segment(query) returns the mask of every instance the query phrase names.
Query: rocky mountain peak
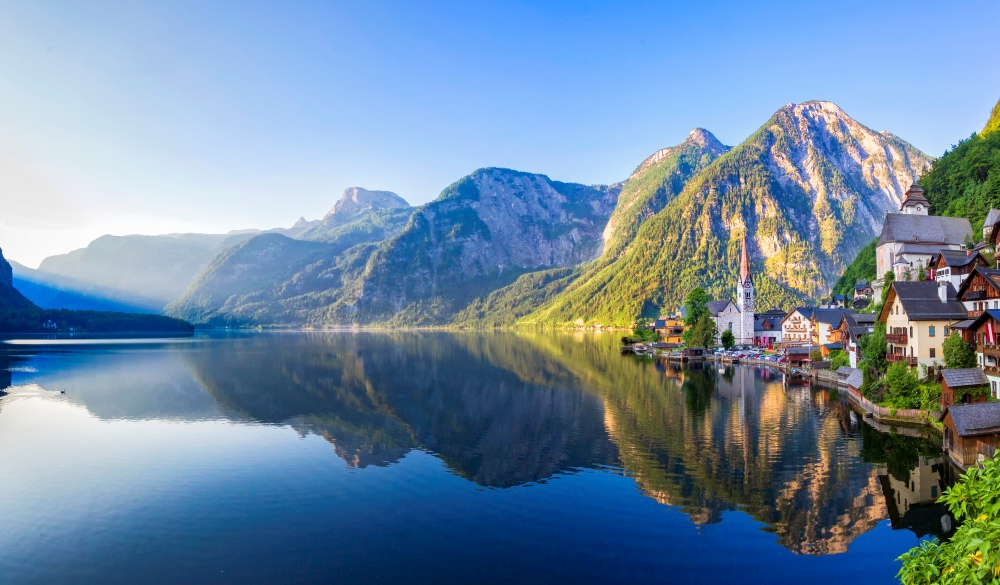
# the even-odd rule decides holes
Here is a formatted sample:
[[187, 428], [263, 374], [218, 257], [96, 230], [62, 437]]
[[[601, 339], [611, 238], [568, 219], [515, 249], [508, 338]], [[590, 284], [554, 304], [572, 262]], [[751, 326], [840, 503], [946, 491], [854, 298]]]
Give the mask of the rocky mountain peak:
[[359, 187], [352, 187], [346, 189], [338, 201], [324, 219], [329, 219], [334, 216], [342, 216], [352, 219], [369, 212], [396, 207], [409, 207], [409, 203], [393, 192], [385, 191], [372, 191]]
[[719, 152], [724, 152], [730, 148], [723, 144], [709, 131], [703, 128], [693, 128], [684, 143], [696, 144], [704, 148]]
[[308, 227], [313, 223], [308, 221], [301, 215], [297, 220], [292, 226], [291, 229], [299, 229], [303, 228]]

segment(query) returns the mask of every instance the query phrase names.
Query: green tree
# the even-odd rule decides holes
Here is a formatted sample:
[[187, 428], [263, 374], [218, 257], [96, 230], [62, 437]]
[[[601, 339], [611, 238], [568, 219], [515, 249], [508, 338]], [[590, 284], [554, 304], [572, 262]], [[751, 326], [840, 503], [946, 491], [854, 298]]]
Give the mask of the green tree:
[[727, 329], [722, 332], [721, 337], [721, 343], [727, 350], [733, 347], [735, 343], [735, 337], [732, 331]]
[[711, 299], [704, 289], [700, 287], [696, 287], [688, 293], [684, 306], [685, 308], [685, 316], [684, 321], [685, 325], [690, 327], [699, 323], [703, 316], [708, 314], [708, 309], [707, 304]]
[[881, 294], [881, 299], [878, 305], [884, 305], [889, 289], [896, 276], [893, 270], [888, 270], [883, 276], [883, 286]]
[[884, 399], [888, 401], [896, 408], [907, 409], [920, 407], [921, 403], [920, 383], [913, 371], [904, 362], [896, 362], [889, 366], [886, 372], [885, 379], [886, 391]]
[[968, 368], [976, 367], [976, 357], [974, 348], [969, 344], [964, 341], [959, 333], [954, 332], [943, 342], [943, 356], [945, 367], [949, 369]]
[[839, 368], [843, 366], [848, 366], [850, 363], [849, 355], [842, 350], [832, 350], [829, 355], [830, 365], [830, 370], [836, 371]]
[[948, 542], [942, 543], [934, 539], [925, 541], [898, 558], [903, 564], [897, 575], [903, 585], [993, 583], [1000, 575], [1000, 516], [1000, 463], [995, 459], [988, 459], [980, 466], [969, 469], [955, 485], [946, 490], [938, 501], [945, 504], [960, 524], [957, 530]]
[[716, 335], [716, 329], [715, 324], [710, 315], [706, 312], [694, 326], [685, 331], [685, 341], [688, 346], [693, 347], [709, 347], [715, 343]]
[[878, 323], [874, 328], [874, 333], [861, 337], [860, 342], [862, 356], [862, 360], [869, 368], [873, 377], [878, 379], [886, 368], [886, 327], [884, 323]]

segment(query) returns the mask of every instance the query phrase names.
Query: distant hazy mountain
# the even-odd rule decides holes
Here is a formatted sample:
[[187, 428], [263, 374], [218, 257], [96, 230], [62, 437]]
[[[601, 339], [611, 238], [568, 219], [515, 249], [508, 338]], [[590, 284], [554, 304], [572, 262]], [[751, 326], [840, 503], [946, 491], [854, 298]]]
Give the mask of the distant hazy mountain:
[[128, 312], [150, 312], [149, 305], [155, 305], [155, 301], [135, 302], [135, 297], [121, 292], [92, 285], [69, 278], [51, 274], [26, 267], [16, 262], [10, 261], [13, 271], [13, 286], [27, 298], [43, 309], [61, 309]]
[[[896, 209], [906, 188], [930, 166], [931, 158], [889, 133], [871, 131], [830, 102], [815, 101], [782, 107], [748, 139], [689, 177], [678, 195], [638, 226], [634, 238], [613, 249], [613, 257], [607, 257], [524, 320], [533, 323], [598, 323], [628, 324], [634, 316], [678, 307], [692, 287], [703, 286], [716, 298], [732, 298], [739, 264], [739, 240], [746, 233], [754, 268], [759, 308], [780, 307], [825, 295], [844, 268], [878, 230], [887, 210]], [[704, 154], [710, 157], [721, 152], [717, 146]]]
[[260, 232], [254, 231], [222, 235], [194, 234], [176, 234], [157, 236], [134, 235], [126, 236], [103, 236], [93, 241], [85, 248], [44, 259], [38, 270], [55, 276], [67, 278], [87, 286], [115, 291], [118, 302], [158, 313], [168, 303], [179, 297], [196, 277], [220, 251], [249, 239]]
[[1, 249], [0, 251], [0, 311], [4, 312], [37, 309], [34, 304], [13, 287], [13, 274], [12, 267], [3, 256]]
[[237, 325], [258, 323], [279, 324], [299, 324], [309, 321], [314, 313], [324, 310], [345, 285], [357, 277], [377, 244], [400, 233], [413, 211], [407, 202], [393, 193], [352, 188], [346, 190], [341, 198], [326, 216], [298, 234], [300, 241], [273, 232], [257, 236], [244, 243], [221, 252], [199, 276], [183, 296], [166, 308], [167, 313], [198, 322], [222, 325]]

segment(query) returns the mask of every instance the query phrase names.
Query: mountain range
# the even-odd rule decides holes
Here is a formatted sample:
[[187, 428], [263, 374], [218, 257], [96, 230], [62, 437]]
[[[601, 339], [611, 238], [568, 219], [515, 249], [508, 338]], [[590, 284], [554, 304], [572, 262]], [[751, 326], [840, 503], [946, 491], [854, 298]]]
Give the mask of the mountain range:
[[448, 186], [434, 201], [415, 208], [393, 193], [349, 188], [326, 217], [267, 232], [248, 231], [218, 236], [132, 236], [97, 240], [86, 249], [44, 260], [39, 270], [100, 288], [129, 292], [133, 304], [195, 322], [216, 325], [279, 325], [319, 327], [341, 325], [433, 326], [438, 325], [497, 326], [626, 325], [639, 315], [650, 316], [677, 308], [691, 287], [702, 286], [718, 299], [733, 295], [742, 235], [747, 235], [760, 307], [786, 307], [826, 295], [844, 268], [875, 234], [887, 210], [897, 206], [906, 188], [931, 166], [931, 158], [892, 134], [870, 130], [830, 102], [815, 101], [783, 106], [743, 143], [726, 147], [707, 130], [695, 128], [683, 143], [654, 152], [620, 183], [592, 186], [555, 181], [544, 175], [497, 168], [480, 169]]

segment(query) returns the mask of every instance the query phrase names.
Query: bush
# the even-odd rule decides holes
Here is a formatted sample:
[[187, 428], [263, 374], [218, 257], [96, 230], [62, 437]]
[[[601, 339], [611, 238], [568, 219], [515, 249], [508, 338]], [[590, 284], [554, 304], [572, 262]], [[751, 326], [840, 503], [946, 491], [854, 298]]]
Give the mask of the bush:
[[945, 367], [949, 369], [969, 368], [976, 367], [976, 356], [975, 351], [972, 346], [965, 342], [959, 333], [954, 332], [943, 342], [943, 356]]
[[884, 397], [894, 408], [905, 409], [912, 409], [919, 408], [921, 404], [921, 393], [919, 380], [909, 367], [903, 363], [898, 362], [891, 365], [887, 370], [885, 378], [886, 390]]
[[843, 366], [849, 366], [850, 362], [848, 354], [841, 350], [834, 350], [830, 352], [829, 360], [830, 362], [830, 369], [834, 371]]
[[944, 503], [961, 524], [948, 542], [942, 543], [935, 539], [925, 541], [898, 558], [903, 564], [897, 575], [904, 585], [985, 583], [995, 581], [1000, 575], [1000, 547], [996, 546], [1000, 539], [1000, 466], [995, 459], [985, 460], [981, 468], [973, 467], [960, 477], [960, 481], [944, 492], [938, 501]]

